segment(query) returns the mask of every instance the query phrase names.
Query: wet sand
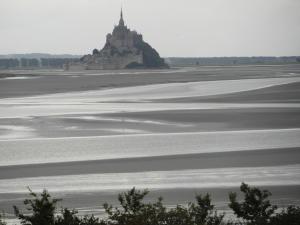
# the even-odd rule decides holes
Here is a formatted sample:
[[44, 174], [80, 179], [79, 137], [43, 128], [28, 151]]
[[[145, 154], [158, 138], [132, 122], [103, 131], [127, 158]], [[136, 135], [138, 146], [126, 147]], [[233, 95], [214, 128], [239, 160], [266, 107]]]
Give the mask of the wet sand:
[[196, 169], [219, 168], [248, 167], [255, 167], [300, 164], [300, 148], [288, 148], [286, 149], [269, 149], [250, 151], [243, 151], [223, 152], [213, 153], [191, 154], [174, 155], [151, 157], [125, 158], [121, 159], [99, 160], [83, 161], [73, 162], [53, 163], [26, 165], [4, 166], [0, 166], [0, 179], [8, 179], [45, 176], [66, 175], [104, 173], [124, 173], [133, 172], [156, 171], [177, 170]]
[[291, 102], [300, 103], [300, 82], [295, 83], [278, 85], [272, 87], [268, 87], [256, 90], [245, 91], [243, 92], [226, 94], [209, 96], [199, 97], [180, 98], [172, 99], [165, 99], [155, 100], [158, 102], [224, 102], [222, 103], [229, 102], [237, 102], [244, 103], [255, 102], [268, 103], [273, 102], [271, 103], [280, 102]]
[[79, 137], [43, 138], [39, 138], [7, 140], [0, 141], [0, 150], [2, 157], [0, 160], [0, 165], [14, 165], [44, 163], [75, 161], [84, 161], [91, 160], [144, 157], [204, 153], [221, 152], [242, 151], [262, 149], [287, 148], [294, 148], [300, 146], [300, 138], [299, 140], [300, 128], [295, 129], [248, 130], [221, 131], [207, 132], [164, 133], [148, 134], [120, 135], [85, 137]]
[[79, 114], [42, 116], [36, 116], [29, 118], [4, 118], [0, 119], [0, 131], [2, 131], [0, 139], [22, 138], [45, 137], [53, 138], [58, 137], [72, 137], [116, 135], [150, 133], [174, 133], [187, 132], [236, 130], [259, 129], [275, 129], [296, 128], [300, 127], [300, 108], [267, 108], [262, 105], [262, 108], [243, 108], [213, 109], [197, 109], [165, 110], [138, 112], [106, 113], [102, 114]]
[[[216, 110], [214, 109], [184, 110], [186, 109], [178, 110], [171, 110], [148, 112], [132, 112], [116, 113], [97, 115], [102, 117], [119, 119], [120, 125], [123, 121], [123, 127], [131, 127], [125, 121], [132, 119], [136, 121], [158, 121], [166, 124], [165, 127], [168, 128], [167, 124], [174, 125], [173, 127], [168, 129], [167, 132], [175, 132], [179, 130], [187, 132], [203, 131], [224, 130], [262, 129], [280, 129], [285, 128], [300, 127], [300, 109], [294, 108], [265, 108], [264, 108], [263, 104], [261, 108], [238, 108], [220, 109]], [[180, 124], [185, 125], [187, 126], [180, 126]], [[140, 130], [143, 130], [141, 125]], [[137, 125], [135, 128], [139, 129]], [[164, 133], [163, 129], [160, 130]]]
[[[71, 137], [94, 136], [132, 134], [193, 132], [206, 131], [231, 130], [297, 128], [300, 124], [300, 106], [297, 102], [300, 95], [300, 84], [297, 77], [292, 77], [282, 78], [255, 79], [222, 81], [218, 80], [209, 82], [176, 83], [145, 86], [140, 86], [136, 88], [117, 88], [106, 90], [35, 96], [31, 98], [1, 98], [0, 103], [0, 139], [44, 137]], [[185, 98], [175, 98], [179, 95], [190, 96]], [[128, 75], [122, 75], [126, 81]], [[224, 94], [211, 95], [220, 92]], [[244, 90], [255, 89], [250, 91], [241, 91]]]
[[[191, 201], [196, 193], [210, 192], [218, 208], [227, 209], [227, 195], [229, 191], [236, 190], [239, 183], [248, 180], [262, 187], [266, 187], [273, 192], [272, 200], [281, 206], [292, 204], [300, 205], [299, 167], [300, 159], [299, 131], [300, 125], [300, 86], [299, 77], [300, 65], [282, 65], [280, 66], [242, 66], [183, 68], [161, 71], [89, 71], [77, 72], [55, 71], [8, 71], [0, 73], [0, 151], [2, 159], [0, 157], [0, 185], [4, 193], [0, 193], [0, 208], [12, 214], [12, 204], [20, 205], [26, 194], [3, 189], [10, 186], [16, 191], [25, 190], [27, 180], [40, 189], [45, 181], [51, 188], [55, 188], [54, 196], [63, 197], [63, 206], [79, 209], [81, 214], [92, 213], [99, 215], [103, 212], [102, 203], [106, 201], [115, 204], [118, 191], [125, 191], [123, 184], [130, 188], [130, 181], [138, 183], [147, 175], [145, 184], [155, 188], [148, 199], [152, 200], [160, 195], [164, 196], [168, 205], [181, 204]], [[72, 184], [82, 186], [80, 178], [104, 190], [98, 191], [82, 191], [72, 189]], [[105, 189], [110, 183], [115, 181], [113, 190]], [[201, 81], [213, 81], [206, 83], [195, 83]], [[94, 177], [105, 180], [94, 181]], [[171, 182], [164, 185], [164, 179]], [[212, 186], [204, 189], [205, 184]], [[224, 181], [220, 178], [224, 172]], [[150, 87], [140, 85], [155, 85]]]
[[[38, 95], [42, 94], [61, 93], [75, 91], [81, 91], [105, 89], [119, 87], [130, 87], [142, 85], [157, 84], [166, 83], [206, 81], [242, 79], [259, 78], [270, 78], [286, 76], [287, 77], [292, 77], [299, 74], [300, 66], [296, 64], [294, 65], [252, 66], [217, 66], [209, 67], [187, 68], [165, 71], [116, 71], [87, 71], [79, 72], [57, 71], [5, 71], [1, 72], [0, 77], [3, 77], [0, 81], [0, 98], [11, 97], [18, 97]], [[6, 80], [2, 79], [8, 76], [39, 77], [35, 79]]]

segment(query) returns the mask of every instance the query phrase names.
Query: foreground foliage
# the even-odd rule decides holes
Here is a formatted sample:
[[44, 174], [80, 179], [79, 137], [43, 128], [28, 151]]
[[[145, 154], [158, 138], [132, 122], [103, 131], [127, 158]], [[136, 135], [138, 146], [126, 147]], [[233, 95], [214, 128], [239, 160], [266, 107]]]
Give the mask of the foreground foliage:
[[253, 188], [249, 187], [246, 183], [242, 183], [240, 189], [244, 194], [244, 201], [240, 202], [237, 201], [237, 193], [230, 193], [229, 196], [230, 201], [229, 206], [234, 212], [237, 217], [245, 220], [247, 225], [260, 225], [269, 224], [271, 220], [272, 216], [277, 208], [277, 206], [272, 206], [268, 198], [272, 195], [269, 191], [265, 190], [261, 190], [255, 187]]
[[[105, 202], [104, 208], [107, 215], [105, 219], [100, 219], [93, 216], [86, 216], [82, 217], [78, 216], [77, 211], [64, 208], [59, 215], [54, 214], [57, 210], [57, 204], [60, 200], [51, 197], [49, 193], [45, 190], [40, 194], [36, 194], [29, 189], [31, 197], [23, 202], [30, 214], [26, 215], [22, 213], [18, 207], [14, 206], [15, 215], [18, 217], [23, 225], [299, 225], [300, 219], [300, 208], [295, 206], [290, 206], [276, 213], [277, 206], [271, 204], [269, 198], [271, 194], [269, 191], [250, 186], [242, 182], [240, 189], [243, 195], [242, 201], [238, 201], [236, 193], [229, 193], [229, 206], [237, 218], [237, 221], [229, 221], [224, 219], [225, 215], [217, 212], [211, 202], [211, 198], [209, 194], [201, 195], [197, 195], [194, 202], [189, 202], [186, 206], [178, 205], [174, 208], [170, 209], [165, 206], [161, 197], [154, 202], [145, 202], [145, 198], [149, 192], [146, 190], [137, 190], [134, 188], [126, 192], [119, 194], [118, 198], [119, 202], [119, 206], [115, 207]], [[0, 225], [5, 225], [0, 216]]]
[[52, 199], [49, 193], [45, 190], [40, 194], [40, 196], [33, 192], [29, 189], [31, 198], [33, 199], [25, 199], [24, 204], [28, 210], [33, 213], [30, 215], [26, 215], [22, 214], [18, 208], [19, 207], [14, 206], [15, 215], [21, 220], [21, 224], [26, 225], [54, 225], [56, 219], [54, 215], [56, 208], [56, 203], [61, 200], [57, 199]]
[[155, 203], [143, 203], [142, 201], [149, 191], [139, 191], [134, 188], [127, 192], [120, 194], [118, 199], [122, 208], [114, 208], [110, 205], [104, 204], [105, 211], [108, 215], [107, 224], [128, 225], [151, 225], [155, 224], [160, 225], [166, 224], [183, 225], [217, 225], [222, 224], [223, 215], [218, 215], [214, 210], [213, 212], [214, 207], [211, 203], [210, 197], [208, 194], [203, 196], [200, 195], [196, 196], [196, 203], [189, 203], [186, 207], [178, 205], [173, 209], [168, 210], [163, 204], [163, 199], [159, 198]]
[[3, 213], [0, 213], [0, 225], [6, 225], [6, 222], [3, 220], [4, 214], [5, 213], [1, 214]]

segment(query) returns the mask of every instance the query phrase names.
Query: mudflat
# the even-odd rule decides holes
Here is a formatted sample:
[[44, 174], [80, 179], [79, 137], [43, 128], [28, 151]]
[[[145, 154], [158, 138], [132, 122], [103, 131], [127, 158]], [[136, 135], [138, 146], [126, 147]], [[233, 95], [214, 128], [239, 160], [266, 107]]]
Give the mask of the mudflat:
[[150, 201], [162, 195], [170, 207], [192, 201], [196, 193], [211, 192], [215, 205], [222, 210], [227, 210], [227, 195], [229, 191], [237, 191], [238, 185], [243, 181], [249, 184], [267, 188], [273, 192], [272, 200], [281, 206], [288, 204], [300, 205], [300, 144], [299, 140], [300, 124], [300, 65], [274, 65], [272, 66], [219, 66], [188, 68], [176, 68], [167, 70], [101, 71], [5, 71], [0, 73], [0, 156], [0, 207], [12, 214], [11, 204], [20, 204], [26, 195], [26, 186], [31, 186], [36, 192], [46, 188], [55, 196], [64, 198], [63, 206], [78, 209], [81, 214], [92, 213], [99, 215], [103, 212], [102, 203], [106, 201], [116, 204], [116, 194], [134, 186], [138, 188], [151, 188]]

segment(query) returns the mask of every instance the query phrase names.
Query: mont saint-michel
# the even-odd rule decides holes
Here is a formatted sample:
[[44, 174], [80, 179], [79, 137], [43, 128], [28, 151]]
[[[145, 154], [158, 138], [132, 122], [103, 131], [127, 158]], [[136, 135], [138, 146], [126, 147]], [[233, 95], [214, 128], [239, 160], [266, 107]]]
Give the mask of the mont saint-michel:
[[119, 24], [113, 28], [112, 33], [107, 34], [106, 38], [106, 42], [104, 46], [101, 50], [95, 49], [93, 50], [92, 54], [85, 55], [81, 58], [79, 62], [68, 65], [66, 69], [76, 70], [80, 70], [84, 69], [91, 70], [99, 70], [122, 69], [134, 69], [157, 68], [168, 68], [168, 66], [165, 62], [163, 58], [161, 58], [158, 52], [147, 43], [143, 40], [143, 36], [135, 31], [131, 31], [125, 24], [123, 17], [123, 12], [121, 8]]
[[300, 13], [300, 0], [226, 0], [218, 1], [196, 0], [76, 0], [0, 0], [0, 215], [0, 225], [300, 225]]

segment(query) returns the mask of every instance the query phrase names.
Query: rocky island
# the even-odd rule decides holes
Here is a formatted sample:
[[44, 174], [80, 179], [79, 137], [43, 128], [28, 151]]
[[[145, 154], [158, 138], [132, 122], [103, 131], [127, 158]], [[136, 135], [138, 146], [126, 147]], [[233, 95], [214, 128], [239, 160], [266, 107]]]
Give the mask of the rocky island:
[[123, 13], [121, 9], [119, 24], [115, 26], [112, 33], [107, 34], [106, 38], [106, 42], [104, 46], [101, 50], [95, 49], [93, 50], [92, 54], [85, 55], [81, 58], [79, 62], [73, 63], [67, 65], [67, 69], [74, 69], [101, 70], [124, 69], [133, 69], [156, 68], [168, 68], [168, 66], [165, 62], [163, 58], [161, 58], [158, 52], [147, 43], [143, 40], [143, 36], [135, 31], [131, 31], [125, 24], [123, 17]]

